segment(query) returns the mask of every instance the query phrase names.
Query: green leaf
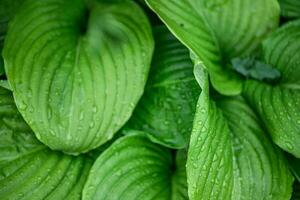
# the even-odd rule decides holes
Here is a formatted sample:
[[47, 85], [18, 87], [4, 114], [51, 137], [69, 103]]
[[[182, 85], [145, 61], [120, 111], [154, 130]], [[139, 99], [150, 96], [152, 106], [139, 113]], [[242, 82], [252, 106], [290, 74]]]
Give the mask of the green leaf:
[[280, 77], [280, 73], [278, 70], [267, 64], [252, 57], [247, 57], [249, 58], [236, 58], [232, 59], [232, 65], [234, 70], [235, 70], [244, 76], [248, 78], [251, 78], [262, 81], [271, 81], [278, 80]]
[[242, 97], [220, 97], [214, 101], [209, 95], [209, 82], [206, 74], [206, 80], [199, 99], [195, 116], [194, 125], [188, 153], [187, 166], [187, 176], [189, 192], [189, 198], [192, 200], [223, 199], [221, 200], [241, 199], [262, 200], [260, 199], [279, 200], [287, 200], [291, 197], [293, 178], [282, 153], [269, 139], [267, 135], [259, 123], [259, 120]]
[[132, 0], [103, 2], [95, 0], [92, 7], [88, 8], [83, 0], [45, 0], [41, 1], [27, 0], [23, 5], [21, 11], [15, 17], [11, 24], [7, 37], [4, 49], [5, 65], [8, 79], [13, 91], [17, 106], [23, 116], [35, 133], [38, 139], [53, 149], [72, 154], [76, 154], [96, 148], [110, 139], [124, 124], [129, 118], [143, 91], [150, 65], [153, 47], [153, 40], [148, 20], [142, 10]]
[[300, 1], [298, 0], [279, 0], [279, 2], [281, 9], [281, 15], [288, 18], [299, 18], [300, 16]]
[[111, 146], [97, 159], [92, 168], [83, 191], [83, 200], [97, 199], [98, 200], [133, 200], [137, 199], [148, 200], [156, 199], [167, 200], [181, 200], [188, 199], [187, 195], [186, 174], [185, 169], [186, 153], [183, 149], [177, 152], [174, 162], [172, 152], [168, 149], [151, 142], [145, 136], [137, 135], [128, 135], [118, 140]]
[[250, 80], [245, 83], [244, 95], [248, 101], [257, 112], [271, 135], [274, 142], [283, 149], [297, 157], [300, 158], [300, 112], [299, 108], [300, 102], [300, 76], [299, 78], [300, 70], [300, 20], [288, 24], [279, 29], [266, 40], [263, 44], [263, 54], [264, 62], [274, 67], [281, 72], [281, 79], [279, 83], [275, 85], [266, 84], [256, 81]]
[[228, 95], [240, 94], [242, 88], [242, 84], [239, 76], [231, 69], [229, 62], [231, 58], [247, 55], [256, 50], [262, 39], [272, 30], [277, 27], [279, 19], [279, 6], [276, 0], [188, 0], [184, 1], [172, 0], [146, 0], [149, 5], [159, 16], [170, 29], [199, 59], [207, 69], [211, 77], [212, 84], [220, 93]]
[[300, 183], [300, 159], [298, 159], [291, 155], [287, 155], [288, 160], [291, 170], [293, 173], [298, 182]]
[[196, 106], [197, 100], [200, 93], [200, 89], [193, 75], [193, 64], [190, 59], [189, 52], [164, 26], [154, 28], [155, 36], [156, 46], [148, 81], [146, 87], [145, 92], [135, 110], [127, 126], [131, 129], [142, 130], [150, 134], [150, 138], [154, 141], [171, 148], [184, 148], [188, 144]]
[[12, 90], [7, 80], [0, 80], [0, 87], [2, 87], [8, 90], [12, 91]]
[[31, 130], [22, 118], [14, 104], [12, 94], [7, 90], [0, 88], [0, 197], [4, 200], [14, 200], [23, 199], [34, 200], [50, 199], [54, 200], [61, 199], [68, 199], [72, 200], [81, 199], [81, 194], [83, 186], [86, 180], [87, 175], [92, 164], [91, 160], [87, 159], [82, 156], [76, 157], [65, 155], [59, 152], [52, 151], [38, 141]]

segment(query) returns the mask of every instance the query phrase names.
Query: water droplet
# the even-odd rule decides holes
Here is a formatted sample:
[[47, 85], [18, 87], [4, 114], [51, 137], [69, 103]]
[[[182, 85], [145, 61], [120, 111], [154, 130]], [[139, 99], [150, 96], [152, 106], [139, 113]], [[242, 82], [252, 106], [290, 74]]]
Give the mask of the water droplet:
[[24, 110], [23, 111], [27, 109], [27, 104], [23, 101], [22, 100], [20, 101], [19, 102], [18, 106], [20, 110]]
[[123, 172], [122, 170], [119, 170], [114, 174], [119, 177], [122, 176]]
[[92, 111], [93, 113], [97, 113], [97, 107], [95, 106], [93, 106]]
[[68, 133], [67, 136], [66, 140], [67, 138], [67, 141], [71, 141], [72, 137], [70, 133]]
[[92, 121], [89, 125], [90, 128], [93, 128], [95, 125], [94, 121], [93, 123]]
[[197, 169], [198, 167], [197, 163], [193, 162], [192, 166], [193, 166], [194, 169]]
[[81, 111], [80, 114], [79, 119], [81, 122], [84, 118], [84, 113]]
[[218, 161], [218, 155], [216, 153], [213, 158], [213, 162], [214, 162]]
[[134, 103], [130, 103], [129, 106], [130, 111], [131, 110], [135, 108], [135, 104]]
[[207, 132], [207, 128], [205, 126], [201, 129], [201, 133], [206, 133]]
[[55, 132], [51, 129], [49, 131], [51, 135], [55, 136]]
[[200, 120], [198, 123], [199, 126], [202, 126], [203, 124], [202, 120], [201, 122]]
[[[200, 150], [200, 152], [204, 152], [206, 148], [204, 145], [203, 145]], [[200, 136], [198, 139], [199, 140], [201, 140]]]
[[293, 150], [293, 148], [294, 148], [292, 143], [288, 141], [286, 142], [286, 146], [289, 150]]
[[203, 108], [199, 111], [203, 114], [207, 113], [205, 112], [207, 111]]

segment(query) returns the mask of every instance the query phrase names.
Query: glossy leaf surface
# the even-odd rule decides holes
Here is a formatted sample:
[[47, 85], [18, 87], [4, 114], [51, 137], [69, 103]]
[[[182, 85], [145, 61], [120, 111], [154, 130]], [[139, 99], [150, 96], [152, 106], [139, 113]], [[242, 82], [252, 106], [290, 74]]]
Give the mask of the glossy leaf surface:
[[0, 196], [2, 200], [17, 200], [21, 199], [36, 200], [42, 200], [46, 199], [53, 200], [63, 199], [70, 200], [81, 200], [81, 193], [88, 173], [92, 163], [91, 160], [82, 156], [76, 157], [68, 156], [61, 153], [52, 151], [38, 141], [31, 130], [22, 118], [14, 104], [13, 98], [10, 91], [0, 88]]
[[244, 95], [252, 106], [258, 112], [266, 127], [271, 135], [274, 142], [283, 149], [297, 157], [300, 158], [300, 112], [299, 108], [300, 102], [300, 79], [299, 75], [300, 71], [300, 21], [298, 20], [282, 27], [269, 37], [263, 44], [263, 53], [264, 61], [272, 66], [281, 72], [281, 79], [277, 84], [273, 85], [251, 80], [246, 82], [244, 91]]
[[199, 58], [210, 73], [212, 84], [220, 93], [228, 95], [240, 94], [242, 88], [242, 84], [239, 76], [232, 71], [229, 64], [231, 58], [247, 55], [257, 49], [261, 41], [269, 32], [277, 27], [279, 16], [279, 6], [276, 0], [187, 0], [183, 1], [171, 0], [147, 0], [148, 4], [158, 15], [176, 36]]
[[244, 199], [258, 200], [263, 199], [276, 200], [286, 200], [290, 199], [292, 191], [293, 178], [283, 155], [279, 148], [272, 144], [268, 136], [259, 123], [258, 119], [242, 97], [220, 97], [215, 100], [209, 95], [209, 90], [208, 79], [206, 78], [203, 84], [203, 90], [199, 98], [188, 155], [187, 164], [187, 175], [189, 191], [189, 196], [191, 200]]
[[[146, 200], [150, 200], [154, 199], [161, 200], [188, 200], [187, 191], [185, 165], [186, 159], [186, 152], [182, 150], [177, 152], [176, 156], [168, 149], [151, 142], [144, 136], [140, 135], [128, 135], [118, 140], [103, 153], [96, 161], [92, 168], [83, 192], [83, 200], [129, 200], [137, 200], [141, 199]], [[176, 158], [173, 160], [173, 155]]]
[[132, 1], [128, 0], [122, 1], [95, 1], [89, 8], [84, 0], [47, 0], [41, 1], [27, 0], [23, 5], [21, 10], [12, 21], [6, 40], [4, 52], [5, 65], [8, 79], [13, 91], [17, 106], [24, 118], [31, 127], [40, 141], [48, 145], [51, 149], [60, 150], [72, 154], [78, 154], [96, 148], [110, 139], [129, 118], [143, 91], [149, 69], [153, 46], [153, 40], [148, 21], [142, 10]]
[[193, 74], [193, 65], [188, 50], [163, 26], [154, 28], [155, 36], [156, 46], [148, 81], [145, 90], [145, 92], [135, 110], [127, 126], [133, 129], [142, 130], [150, 134], [149, 137], [154, 141], [172, 148], [182, 148], [187, 147], [189, 140], [192, 125], [198, 96], [199, 96], [201, 90], [196, 81]]

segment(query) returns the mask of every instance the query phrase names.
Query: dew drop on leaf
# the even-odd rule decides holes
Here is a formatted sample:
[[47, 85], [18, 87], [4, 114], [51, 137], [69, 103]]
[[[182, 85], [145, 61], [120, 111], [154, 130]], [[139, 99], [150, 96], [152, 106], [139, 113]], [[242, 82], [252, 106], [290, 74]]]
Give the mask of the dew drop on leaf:
[[95, 125], [94, 121], [93, 123], [92, 121], [89, 125], [90, 128], [93, 128]]
[[26, 105], [25, 102], [21, 100], [21, 102], [20, 100], [18, 105], [19, 109], [23, 111], [27, 109], [28, 105], [27, 107], [27, 103]]
[[97, 107], [95, 106], [93, 106], [93, 110], [92, 108], [93, 113], [97, 113]]
[[294, 148], [291, 142], [287, 141], [286, 143], [286, 147], [290, 150], [294, 150], [292, 149]]
[[84, 114], [81, 110], [79, 117], [79, 119], [81, 122], [84, 118]]

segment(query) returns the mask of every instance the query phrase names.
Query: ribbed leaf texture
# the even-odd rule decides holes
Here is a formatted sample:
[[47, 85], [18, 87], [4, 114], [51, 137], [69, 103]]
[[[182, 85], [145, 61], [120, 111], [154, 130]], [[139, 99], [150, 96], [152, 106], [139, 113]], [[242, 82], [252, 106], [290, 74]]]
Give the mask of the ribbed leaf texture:
[[39, 140], [46, 144], [51, 148], [73, 154], [84, 152], [95, 148], [112, 138], [113, 134], [128, 120], [143, 91], [149, 69], [153, 46], [153, 41], [149, 23], [143, 12], [134, 2], [129, 0], [121, 1], [94, 1], [90, 9], [85, 0], [45, 0], [41, 1], [27, 0], [23, 5], [21, 10], [12, 21], [5, 43], [4, 53], [5, 65], [9, 82], [12, 87], [17, 106], [24, 118], [34, 131]]
[[281, 9], [281, 15], [288, 18], [299, 18], [300, 16], [300, 1], [298, 0], [279, 0], [279, 2]]
[[277, 27], [280, 12], [277, 0], [187, 0], [183, 1], [173, 0], [146, 0], [149, 5], [159, 16], [175, 35], [199, 58], [210, 73], [212, 84], [220, 93], [228, 95], [239, 94], [242, 89], [242, 84], [239, 77], [232, 71], [228, 63], [231, 58], [246, 55], [257, 49], [262, 39], [272, 30]]
[[154, 199], [161, 200], [187, 200], [187, 190], [185, 166], [186, 158], [186, 152], [183, 150], [178, 151], [176, 156], [168, 149], [151, 142], [144, 136], [139, 135], [128, 135], [118, 140], [111, 146], [97, 159], [92, 168], [83, 191], [83, 200], [136, 200], [150, 200]]
[[38, 141], [31, 130], [22, 118], [14, 104], [12, 93], [4, 89], [0, 88], [0, 196], [1, 200], [16, 200], [20, 199], [37, 200], [42, 200], [46, 199], [57, 200], [61, 199], [72, 200], [81, 199], [81, 192], [92, 163], [89, 159], [81, 156], [77, 157], [68, 156], [61, 153], [52, 151]]
[[201, 90], [196, 81], [193, 74], [193, 66], [188, 49], [181, 44], [164, 26], [154, 28], [155, 36], [156, 46], [148, 81], [146, 87], [145, 92], [135, 110], [127, 126], [132, 129], [142, 130], [150, 134], [150, 138], [154, 141], [171, 148], [182, 148], [187, 147], [189, 140], [192, 125], [197, 101]]
[[263, 43], [263, 55], [264, 61], [280, 71], [282, 76], [280, 81], [275, 85], [266, 84], [261, 82], [250, 80], [245, 83], [244, 95], [246, 98], [259, 114], [266, 127], [270, 133], [274, 142], [283, 149], [300, 158], [300, 112], [299, 108], [300, 102], [300, 79], [299, 75], [300, 71], [300, 21], [299, 20], [287, 24], [276, 31]]
[[292, 191], [293, 178], [289, 170], [285, 159], [279, 148], [272, 144], [270, 140], [260, 124], [258, 119], [242, 97], [220, 97], [214, 100], [210, 97], [208, 80], [207, 77], [203, 84], [203, 90], [199, 99], [188, 153], [187, 166], [187, 176], [189, 191], [189, 196], [191, 200], [219, 200], [244, 199], [259, 200], [263, 199], [276, 200], [286, 200], [290, 199]]

